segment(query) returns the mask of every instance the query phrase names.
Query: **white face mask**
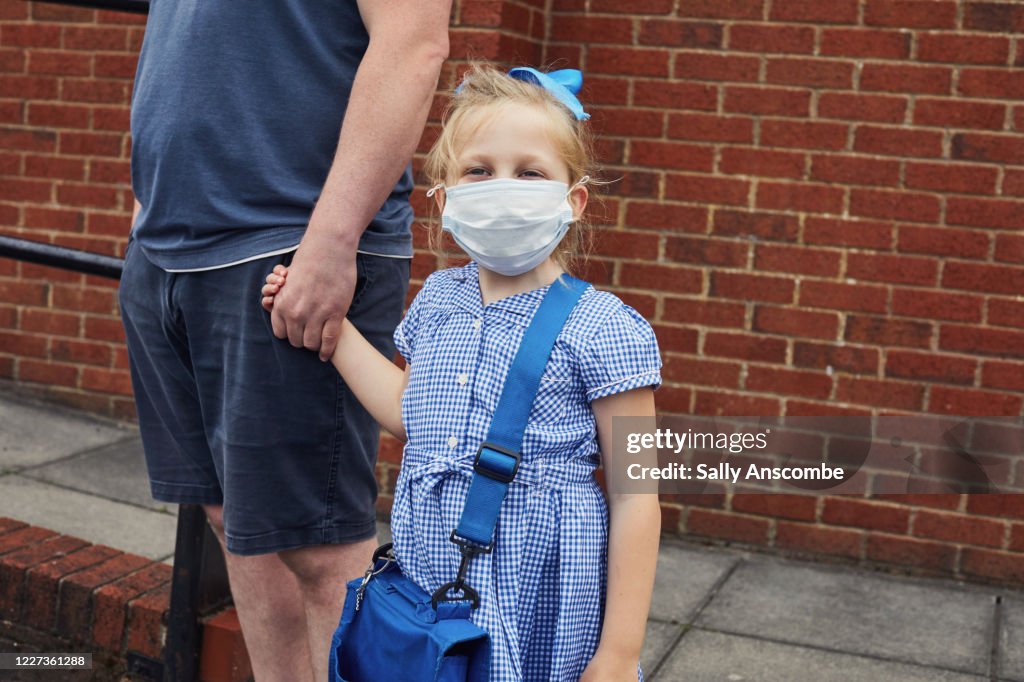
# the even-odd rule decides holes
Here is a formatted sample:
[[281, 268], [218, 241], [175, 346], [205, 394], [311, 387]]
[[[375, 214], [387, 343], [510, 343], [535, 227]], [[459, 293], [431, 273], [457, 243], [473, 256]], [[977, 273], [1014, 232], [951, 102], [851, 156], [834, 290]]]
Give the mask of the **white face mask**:
[[[573, 209], [567, 200], [570, 189], [565, 183], [544, 180], [494, 179], [445, 188], [446, 202], [442, 217], [442, 228], [450, 233], [461, 248], [482, 267], [506, 276], [521, 275], [538, 266], [552, 254], [573, 221]], [[427, 194], [432, 196], [437, 186]]]

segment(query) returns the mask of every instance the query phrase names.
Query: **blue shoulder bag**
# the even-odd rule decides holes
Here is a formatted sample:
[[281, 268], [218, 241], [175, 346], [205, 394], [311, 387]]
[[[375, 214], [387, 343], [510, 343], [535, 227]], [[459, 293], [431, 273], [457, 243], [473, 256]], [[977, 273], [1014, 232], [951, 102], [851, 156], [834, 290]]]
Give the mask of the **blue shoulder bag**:
[[588, 284], [565, 274], [551, 285], [533, 318], [512, 363], [486, 439], [475, 456], [474, 471], [460, 521], [450, 538], [458, 547], [462, 558], [456, 578], [430, 595], [402, 574], [389, 544], [378, 548], [364, 577], [349, 582], [342, 617], [331, 642], [329, 682], [365, 682], [381, 680], [392, 682], [485, 682], [489, 679], [490, 645], [488, 633], [470, 621], [470, 614], [479, 604], [479, 594], [464, 581], [471, 558], [491, 551], [499, 509], [519, 466], [523, 435], [540, 381], [556, 338]]

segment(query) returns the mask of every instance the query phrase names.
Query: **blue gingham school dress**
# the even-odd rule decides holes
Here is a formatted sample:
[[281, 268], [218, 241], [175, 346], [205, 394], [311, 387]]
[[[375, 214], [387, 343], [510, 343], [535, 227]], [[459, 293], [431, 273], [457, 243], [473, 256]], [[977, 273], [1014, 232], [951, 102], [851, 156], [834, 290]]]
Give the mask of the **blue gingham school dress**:
[[[560, 333], [548, 362], [525, 432], [520, 469], [501, 507], [492, 552], [471, 559], [467, 581], [482, 597], [471, 619], [489, 631], [492, 645], [491, 681], [577, 680], [596, 651], [601, 630], [606, 583], [608, 514], [604, 496], [592, 475], [599, 458], [595, 420], [589, 402], [619, 392], [660, 384], [660, 359], [653, 330], [638, 313], [611, 294], [588, 287]], [[395, 552], [403, 572], [428, 593], [455, 578], [461, 556], [449, 538], [461, 515], [477, 449], [486, 436], [507, 373], [525, 330], [548, 288], [522, 293], [482, 306], [476, 263], [437, 272], [429, 276], [394, 335], [397, 347], [411, 367], [408, 385], [402, 397], [402, 416], [407, 435], [392, 511], [392, 530]]]

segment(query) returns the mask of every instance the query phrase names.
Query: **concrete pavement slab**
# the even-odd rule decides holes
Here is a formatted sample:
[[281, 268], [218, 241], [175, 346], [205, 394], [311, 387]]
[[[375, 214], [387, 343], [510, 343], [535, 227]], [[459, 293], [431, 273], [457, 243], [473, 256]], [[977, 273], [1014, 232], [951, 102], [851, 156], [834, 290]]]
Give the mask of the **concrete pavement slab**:
[[657, 665], [669, 652], [679, 635], [683, 630], [685, 626], [673, 623], [667, 623], [655, 621], [648, 621], [640, 660], [642, 669], [646, 674], [653, 670]]
[[668, 622], [687, 623], [715, 585], [741, 558], [736, 554], [713, 550], [679, 546], [664, 541], [659, 552], [656, 581], [650, 614], [653, 619]]
[[691, 629], [685, 636], [666, 662], [653, 678], [654, 682], [785, 682], [803, 681], [826, 682], [987, 682], [988, 678], [943, 670], [825, 651], [732, 635]]
[[878, 576], [831, 567], [807, 566], [767, 558], [744, 563], [735, 571], [697, 621], [700, 627], [841, 651], [982, 674], [988, 671], [994, 623], [995, 590], [958, 589], [951, 584]]
[[158, 512], [37, 481], [18, 475], [0, 476], [0, 516], [11, 517], [27, 523], [153, 559], [162, 559], [173, 554], [176, 528], [176, 507], [172, 506], [170, 512]]
[[93, 449], [83, 454], [70, 457], [57, 462], [23, 471], [22, 475], [76, 490], [165, 512], [174, 505], [156, 501], [152, 498], [144, 461], [141, 440], [138, 436], [134, 435], [109, 445]]
[[1003, 618], [1000, 633], [998, 668], [1002, 679], [1014, 682], [1024, 682], [1024, 597], [1005, 599], [1002, 605]]
[[5, 395], [0, 400], [0, 473], [37, 465], [124, 439], [132, 433], [132, 429], [96, 419], [71, 410]]

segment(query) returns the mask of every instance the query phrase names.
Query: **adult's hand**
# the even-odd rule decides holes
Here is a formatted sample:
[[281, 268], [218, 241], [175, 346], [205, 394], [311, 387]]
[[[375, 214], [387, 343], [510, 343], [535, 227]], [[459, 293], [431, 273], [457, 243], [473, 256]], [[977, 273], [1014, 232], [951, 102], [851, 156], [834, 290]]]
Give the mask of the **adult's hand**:
[[319, 352], [321, 361], [329, 360], [337, 344], [342, 324], [351, 303], [356, 283], [356, 257], [355, 246], [338, 239], [325, 232], [309, 229], [289, 267], [288, 283], [275, 298], [271, 319], [274, 334], [279, 338], [287, 338], [293, 346]]

